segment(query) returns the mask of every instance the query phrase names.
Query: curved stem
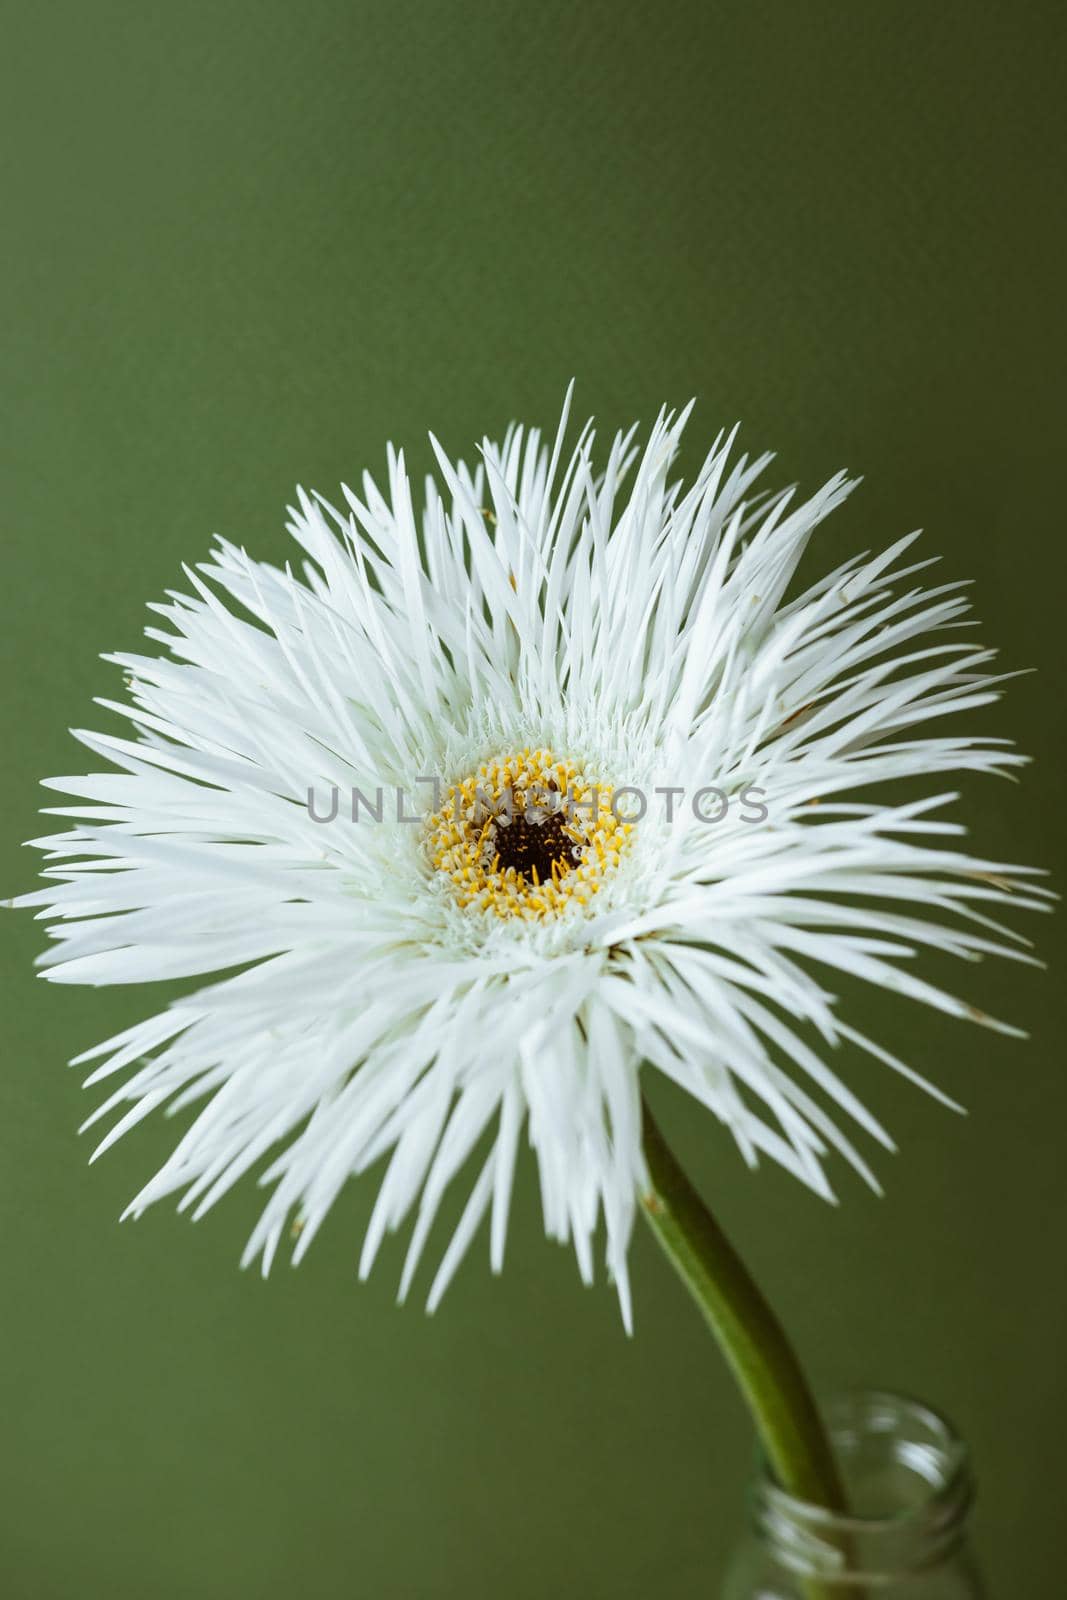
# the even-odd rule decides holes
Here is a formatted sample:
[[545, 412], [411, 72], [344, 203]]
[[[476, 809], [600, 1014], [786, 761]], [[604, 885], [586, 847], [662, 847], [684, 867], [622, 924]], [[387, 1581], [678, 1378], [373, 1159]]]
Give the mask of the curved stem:
[[842, 1515], [847, 1512], [845, 1496], [833, 1454], [809, 1385], [779, 1320], [675, 1158], [644, 1101], [643, 1106], [644, 1148], [652, 1185], [643, 1199], [644, 1213], [666, 1255], [692, 1295], [732, 1369], [750, 1411], [767, 1458], [781, 1488], [797, 1498]]

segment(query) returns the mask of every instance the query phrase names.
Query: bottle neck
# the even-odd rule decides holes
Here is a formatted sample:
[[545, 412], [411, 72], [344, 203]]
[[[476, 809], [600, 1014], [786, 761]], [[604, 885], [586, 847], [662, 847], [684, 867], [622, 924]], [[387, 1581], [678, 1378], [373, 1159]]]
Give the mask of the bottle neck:
[[782, 1492], [762, 1462], [751, 1499], [756, 1535], [776, 1565], [789, 1572], [834, 1579], [838, 1582], [891, 1580], [947, 1562], [962, 1542], [974, 1491], [965, 1448], [947, 1421], [917, 1402], [887, 1393], [861, 1392], [837, 1398], [825, 1408], [825, 1417], [846, 1488], [850, 1514], [841, 1517]]

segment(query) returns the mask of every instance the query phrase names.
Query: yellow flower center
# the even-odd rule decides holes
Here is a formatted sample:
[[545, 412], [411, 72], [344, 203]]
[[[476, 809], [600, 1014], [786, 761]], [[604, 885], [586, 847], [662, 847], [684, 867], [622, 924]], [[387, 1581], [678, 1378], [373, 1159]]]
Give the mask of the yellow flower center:
[[546, 749], [524, 750], [488, 761], [446, 792], [443, 805], [429, 818], [427, 840], [431, 864], [450, 879], [460, 906], [504, 918], [539, 920], [558, 915], [574, 903], [585, 906], [617, 864], [627, 848], [634, 824], [614, 814], [612, 787], [588, 778], [571, 759], [559, 760]]

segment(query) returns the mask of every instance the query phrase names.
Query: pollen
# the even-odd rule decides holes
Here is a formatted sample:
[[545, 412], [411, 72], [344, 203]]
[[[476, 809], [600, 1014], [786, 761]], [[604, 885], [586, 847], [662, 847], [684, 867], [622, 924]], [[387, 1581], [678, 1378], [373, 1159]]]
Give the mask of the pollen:
[[428, 819], [426, 844], [432, 867], [446, 876], [462, 908], [491, 917], [544, 921], [560, 915], [574, 904], [585, 907], [615, 869], [629, 847], [635, 824], [614, 815], [612, 787], [587, 775], [573, 759], [559, 759], [546, 749], [524, 749], [489, 760], [446, 792], [442, 806]]

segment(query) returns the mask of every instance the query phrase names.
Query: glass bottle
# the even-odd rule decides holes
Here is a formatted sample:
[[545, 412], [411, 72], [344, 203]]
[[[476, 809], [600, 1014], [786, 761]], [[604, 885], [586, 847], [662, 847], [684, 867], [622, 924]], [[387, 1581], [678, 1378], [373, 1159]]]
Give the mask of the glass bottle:
[[966, 1449], [950, 1424], [925, 1405], [887, 1392], [859, 1392], [838, 1397], [825, 1408], [825, 1416], [846, 1488], [850, 1515], [838, 1516], [787, 1495], [774, 1482], [765, 1463], [760, 1463], [750, 1496], [750, 1529], [728, 1572], [722, 1600], [983, 1600], [985, 1593], [966, 1545], [967, 1519], [974, 1493]]

